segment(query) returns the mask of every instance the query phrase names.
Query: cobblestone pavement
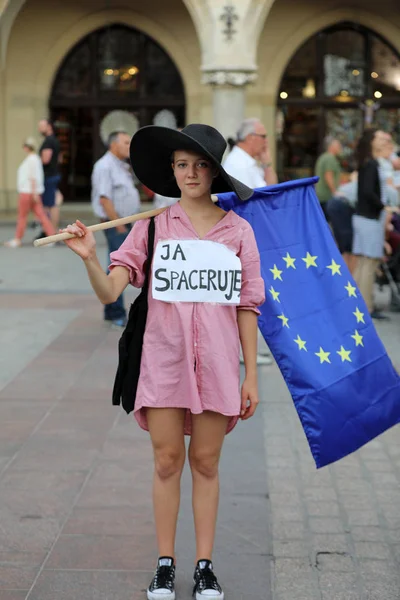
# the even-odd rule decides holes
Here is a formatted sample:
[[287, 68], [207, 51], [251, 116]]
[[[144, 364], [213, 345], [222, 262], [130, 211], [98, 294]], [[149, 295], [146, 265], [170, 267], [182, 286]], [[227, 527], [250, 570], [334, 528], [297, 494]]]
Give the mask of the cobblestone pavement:
[[[156, 552], [150, 501], [152, 458], [147, 436], [123, 413], [111, 406], [110, 396], [116, 361], [118, 333], [103, 326], [100, 307], [90, 291], [81, 262], [64, 247], [34, 249], [28, 245], [16, 250], [0, 249], [0, 331], [3, 349], [0, 360], [0, 600], [139, 600], [145, 597], [143, 592], [152, 573]], [[227, 439], [222, 460], [222, 492], [215, 561], [228, 600], [398, 600], [400, 596], [400, 431], [396, 427], [337, 465], [316, 471], [288, 392], [276, 366], [259, 368], [262, 404], [255, 419], [239, 426]], [[194, 547], [190, 503], [190, 476], [185, 471], [178, 536], [178, 600], [189, 599]], [[393, 314], [390, 323], [378, 324], [380, 334], [394, 363], [400, 368], [400, 316]], [[11, 228], [0, 228], [0, 242], [12, 236]], [[101, 256], [106, 256], [101, 236]]]

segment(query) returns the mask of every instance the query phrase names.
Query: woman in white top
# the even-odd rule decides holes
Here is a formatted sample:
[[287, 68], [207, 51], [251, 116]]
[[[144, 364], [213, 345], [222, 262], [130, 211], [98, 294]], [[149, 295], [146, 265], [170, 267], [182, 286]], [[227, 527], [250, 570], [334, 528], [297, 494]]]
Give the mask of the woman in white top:
[[40, 222], [46, 235], [53, 235], [55, 230], [51, 222], [47, 216], [43, 208], [41, 196], [44, 190], [44, 178], [42, 162], [35, 151], [35, 140], [29, 137], [24, 143], [23, 148], [27, 156], [18, 168], [17, 181], [17, 190], [19, 195], [18, 202], [18, 215], [15, 238], [5, 243], [6, 247], [16, 248], [21, 246], [21, 241], [25, 232], [29, 212], [32, 211]]

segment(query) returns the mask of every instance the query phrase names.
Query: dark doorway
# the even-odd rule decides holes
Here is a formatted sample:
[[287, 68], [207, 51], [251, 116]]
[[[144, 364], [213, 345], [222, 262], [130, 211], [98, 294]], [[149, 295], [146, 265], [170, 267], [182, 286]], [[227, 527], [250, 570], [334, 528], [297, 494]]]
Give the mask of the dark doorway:
[[141, 32], [127, 26], [115, 24], [109, 27], [95, 31], [79, 42], [65, 58], [56, 76], [50, 98], [50, 113], [62, 146], [62, 181], [60, 187], [67, 201], [88, 201], [90, 197], [90, 179], [93, 163], [107, 150], [102, 137], [104, 120], [108, 115], [111, 120], [116, 113], [133, 129], [153, 123], [156, 116], [163, 112], [179, 127], [183, 127], [185, 119], [185, 95], [182, 79], [171, 58], [154, 40]]

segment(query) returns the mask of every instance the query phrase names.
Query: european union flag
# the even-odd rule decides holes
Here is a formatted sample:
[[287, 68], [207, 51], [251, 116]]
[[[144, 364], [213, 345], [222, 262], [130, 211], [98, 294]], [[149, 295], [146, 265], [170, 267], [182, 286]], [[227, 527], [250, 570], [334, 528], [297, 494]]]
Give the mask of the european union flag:
[[257, 190], [249, 201], [241, 203], [233, 193], [218, 195], [220, 206], [227, 210], [232, 209], [252, 225], [260, 251], [262, 276], [265, 282], [266, 301], [262, 307], [259, 325], [283, 375], [292, 397], [318, 468], [329, 464], [353, 452], [372, 439], [400, 421], [400, 380], [376, 332], [363, 299], [338, 250], [324, 217], [314, 190], [315, 178], [285, 183]]

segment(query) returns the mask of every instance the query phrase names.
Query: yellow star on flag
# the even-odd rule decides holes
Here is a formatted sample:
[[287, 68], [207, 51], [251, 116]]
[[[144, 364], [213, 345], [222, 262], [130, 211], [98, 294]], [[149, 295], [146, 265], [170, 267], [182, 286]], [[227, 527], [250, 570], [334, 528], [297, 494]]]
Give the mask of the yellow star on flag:
[[340, 351], [337, 351], [337, 354], [341, 357], [342, 361], [342, 362], [349, 361], [347, 362], [352, 362], [350, 358], [350, 356], [351, 352], [346, 350], [345, 350], [343, 346], [342, 345]]
[[295, 265], [295, 261], [296, 259], [290, 256], [288, 252], [285, 258], [284, 256], [283, 259], [286, 263], [286, 268], [291, 268], [296, 269]]
[[275, 280], [276, 279], [280, 279], [282, 282], [283, 280], [281, 276], [283, 272], [282, 270], [281, 272], [275, 264], [273, 269], [270, 269], [271, 272], [274, 277], [274, 282]]
[[299, 335], [296, 337], [298, 338], [293, 341], [297, 344], [298, 344], [299, 350], [305, 350], [307, 353], [306, 342], [301, 339]]
[[274, 268], [269, 270], [272, 272], [272, 273], [274, 277], [274, 280], [278, 279], [282, 281], [283, 281], [281, 276], [282, 272], [282, 271], [278, 269], [276, 265], [274, 265]]
[[306, 263], [307, 269], [311, 266], [316, 267], [317, 267], [316, 260], [319, 257], [315, 256], [311, 256], [309, 252], [307, 252], [307, 254], [305, 258], [302, 258], [302, 260]]
[[357, 323], [360, 323], [361, 322], [365, 324], [364, 317], [364, 313], [360, 312], [359, 308], [357, 307], [355, 312], [353, 313], [356, 317], [357, 321]]
[[326, 267], [331, 270], [333, 277], [336, 273], [337, 274], [341, 275], [340, 268], [341, 270], [341, 266], [335, 262], [336, 261], [332, 259], [332, 264]]
[[283, 326], [289, 328], [288, 321], [290, 320], [283, 314], [281, 315], [279, 315], [278, 318], [282, 320]]
[[363, 338], [357, 330], [355, 330], [355, 334], [351, 336], [355, 341], [357, 347], [358, 346], [364, 346], [363, 342]]
[[351, 284], [349, 281], [346, 287], [345, 285], [345, 288], [347, 291], [349, 295], [349, 297], [357, 297], [356, 291], [356, 287], [351, 285]]
[[320, 346], [320, 349], [318, 353], [314, 353], [320, 358], [320, 364], [321, 364], [325, 362], [329, 363], [331, 362], [329, 358], [330, 354], [329, 352], [325, 352]]
[[280, 294], [280, 293], [276, 291], [275, 290], [272, 285], [271, 288], [269, 290], [273, 298], [273, 300], [278, 302], [279, 304], [280, 302], [279, 298]]

